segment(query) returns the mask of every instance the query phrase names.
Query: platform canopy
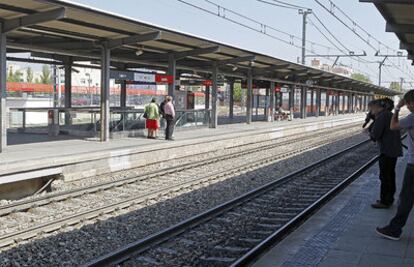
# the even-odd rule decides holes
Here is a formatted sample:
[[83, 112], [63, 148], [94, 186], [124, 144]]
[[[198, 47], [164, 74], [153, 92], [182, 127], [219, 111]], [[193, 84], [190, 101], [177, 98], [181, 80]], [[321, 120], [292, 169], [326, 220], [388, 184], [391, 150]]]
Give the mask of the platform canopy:
[[176, 64], [176, 69], [182, 71], [194, 71], [198, 73], [211, 73], [212, 65], [218, 66], [220, 73], [226, 76], [244, 78], [250, 70], [253, 74], [254, 79], [277, 82], [281, 84], [296, 84], [355, 92], [386, 95], [394, 95], [400, 93], [390, 89], [358, 81], [339, 75], [279, 59], [273, 56], [262, 54], [219, 42], [162, 27], [67, 1], [49, 0], [1, 0], [0, 5], [0, 18], [3, 23], [3, 33], [7, 34], [7, 52], [31, 52], [34, 57], [52, 58], [57, 64], [63, 64], [67, 61], [73, 62], [86, 61], [99, 62], [101, 58], [101, 47], [104, 45], [111, 50], [110, 59], [111, 68], [123, 69], [136, 68], [146, 68], [168, 70], [172, 59]]
[[414, 1], [410, 0], [360, 0], [360, 2], [364, 2], [373, 3], [382, 15], [386, 21], [386, 32], [394, 32], [400, 40], [400, 49], [407, 50], [408, 54], [408, 59], [414, 60]]

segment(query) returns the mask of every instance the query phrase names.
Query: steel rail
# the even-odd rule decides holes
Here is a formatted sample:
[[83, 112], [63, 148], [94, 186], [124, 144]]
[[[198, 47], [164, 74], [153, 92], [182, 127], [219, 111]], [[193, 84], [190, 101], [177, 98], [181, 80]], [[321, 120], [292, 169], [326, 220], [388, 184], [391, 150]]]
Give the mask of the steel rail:
[[[107, 190], [129, 184], [143, 181], [160, 176], [187, 170], [193, 168], [215, 163], [219, 161], [242, 156], [259, 151], [273, 149], [277, 147], [287, 145], [293, 142], [302, 141], [308, 139], [310, 134], [306, 134], [298, 138], [286, 140], [286, 141], [279, 142], [262, 147], [257, 147], [237, 152], [231, 154], [212, 157], [201, 162], [194, 162], [182, 164], [172, 167], [166, 167], [156, 171], [147, 172], [139, 175], [135, 175], [131, 177], [127, 177], [113, 181], [98, 183], [85, 187], [64, 191], [57, 193], [50, 193], [43, 196], [21, 201], [17, 201], [10, 204], [0, 206], [0, 216], [5, 216], [11, 213], [27, 210], [34, 207], [44, 206], [52, 202], [58, 202], [63, 201], [69, 198], [77, 197], [86, 194], [91, 194], [103, 190]], [[267, 140], [265, 141], [253, 142], [233, 147], [228, 149], [240, 148], [244, 146], [260, 144], [273, 141], [271, 140]], [[332, 129], [328, 131], [321, 131], [322, 133], [327, 134], [340, 130], [349, 128], [349, 124], [348, 126]], [[186, 158], [204, 154], [203, 152], [189, 156], [185, 156], [178, 159]], [[208, 153], [214, 153], [221, 150], [215, 150]], [[176, 158], [172, 160], [177, 160]]]
[[350, 151], [360, 147], [365, 144], [371, 141], [367, 140], [351, 146], [305, 167], [259, 187], [231, 200], [181, 222], [168, 228], [132, 243], [112, 252], [102, 256], [94, 260], [83, 265], [84, 267], [109, 266], [119, 264], [129, 259], [133, 256], [143, 252], [150, 248], [182, 233], [190, 229], [222, 214], [227, 211], [269, 191], [280, 185], [285, 183], [300, 175], [312, 170], [321, 165]]
[[108, 214], [158, 197], [189, 188], [208, 182], [216, 180], [226, 176], [232, 175], [239, 172], [245, 171], [265, 165], [293, 155], [299, 154], [304, 152], [330, 143], [331, 142], [322, 141], [315, 144], [299, 149], [293, 149], [290, 151], [284, 152], [278, 155], [272, 155], [252, 162], [246, 165], [238, 166], [234, 169], [226, 170], [220, 170], [216, 172], [207, 174], [201, 177], [173, 185], [154, 190], [142, 195], [136, 196], [114, 203], [91, 209], [80, 213], [67, 216], [62, 218], [10, 233], [0, 236], [0, 248], [3, 247], [9, 246], [17, 242], [35, 237], [40, 233], [49, 233], [70, 225], [74, 225], [86, 220], [90, 220], [105, 214]]
[[378, 160], [379, 156], [377, 155], [372, 158], [356, 171], [349, 176], [336, 186], [330, 190], [321, 197], [307, 208], [298, 214], [291, 220], [252, 249], [250, 250], [230, 266], [233, 267], [246, 266], [254, 261], [268, 249], [280, 241], [288, 234], [307, 219], [310, 216], [340, 192], [348, 185], [359, 177], [370, 167]]

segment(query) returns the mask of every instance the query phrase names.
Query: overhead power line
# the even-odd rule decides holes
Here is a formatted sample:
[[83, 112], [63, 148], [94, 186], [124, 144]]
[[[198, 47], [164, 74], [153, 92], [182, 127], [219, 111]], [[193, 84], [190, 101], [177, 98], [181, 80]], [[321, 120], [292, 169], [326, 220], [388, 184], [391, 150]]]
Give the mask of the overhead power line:
[[[223, 19], [248, 29], [265, 35], [269, 37], [279, 41], [297, 48], [302, 49], [302, 46], [295, 44], [294, 40], [300, 40], [302, 39], [294, 35], [273, 27], [249, 17], [240, 13], [230, 9], [217, 4], [208, 0], [204, 0], [208, 3], [213, 5], [217, 8], [217, 12], [208, 9], [184, 0], [177, 0], [177, 1], [209, 14], [212, 15], [217, 16]], [[244, 19], [257, 24], [258, 28], [252, 26], [232, 18], [225, 15], [228, 13], [230, 13]], [[269, 34], [269, 30], [284, 34], [289, 37], [289, 41], [273, 34]], [[309, 42], [310, 44], [322, 47], [328, 49], [334, 49], [330, 47], [310, 41]], [[314, 50], [306, 50], [311, 53], [314, 53]]]
[[332, 9], [330, 9], [318, 0], [314, 0], [314, 1], [335, 18], [342, 24], [351, 31], [357, 36], [365, 43], [375, 51], [377, 51], [379, 50], [375, 47], [367, 40], [361, 35], [353, 28], [343, 21], [340, 17], [336, 15]]
[[267, 1], [261, 0], [256, 0], [259, 2], [265, 3], [271, 5], [284, 8], [295, 10], [298, 10], [298, 8], [290, 6], [283, 5], [275, 3], [272, 3]]

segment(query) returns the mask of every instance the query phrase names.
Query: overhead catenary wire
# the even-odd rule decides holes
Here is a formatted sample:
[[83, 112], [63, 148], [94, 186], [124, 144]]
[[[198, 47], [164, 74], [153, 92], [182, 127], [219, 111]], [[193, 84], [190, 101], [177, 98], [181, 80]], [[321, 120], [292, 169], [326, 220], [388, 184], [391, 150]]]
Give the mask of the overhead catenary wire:
[[[219, 11], [217, 15], [219, 15], [224, 18], [226, 18], [225, 14], [228, 13], [232, 14], [249, 21], [258, 24], [261, 28], [261, 30], [265, 32], [268, 29], [272, 30], [281, 34], [283, 34], [287, 36], [292, 39], [295, 39], [301, 42], [302, 38], [294, 35], [285, 31], [281, 30], [262, 22], [240, 13], [231, 9], [218, 4], [210, 0], [203, 0], [206, 2], [216, 7]], [[321, 47], [328, 49], [332, 49], [332, 48], [325, 45], [314, 42], [315, 41], [306, 41], [312, 45], [313, 45]], [[224, 11], [222, 12], [224, 13], [220, 13], [220, 10]]]
[[[360, 39], [376, 52], [379, 52], [382, 46], [386, 48], [387, 50], [391, 50], [395, 52], [399, 52], [397, 50], [393, 49], [387, 45], [382, 42], [371, 34], [361, 26], [331, 0], [328, 0], [331, 5], [330, 9], [318, 0], [314, 0], [316, 3], [329, 13], [342, 24], [356, 35]], [[358, 33], [356, 29], [350, 26], [345, 22], [335, 13], [335, 8], [352, 23], [352, 25], [360, 29], [363, 33], [367, 35], [368, 39], [364, 38], [360, 33]], [[410, 76], [413, 76], [412, 71], [408, 70], [409, 74], [403, 70], [392, 61], [388, 58], [389, 62], [394, 65], [395, 69], [399, 70], [400, 72]], [[378, 49], [371, 44], [369, 39], [375, 40], [379, 45]]]
[[329, 13], [335, 18], [342, 24], [351, 31], [365, 43], [375, 51], [377, 51], [379, 50], [375, 47], [368, 41], [351, 27], [346, 23], [338, 16], [331, 10], [318, 0], [314, 0], [316, 3]]
[[265, 3], [271, 5], [284, 8], [295, 10], [298, 10], [298, 8], [290, 6], [280, 5], [282, 4], [272, 3], [267, 1], [261, 0], [256, 0], [259, 2]]
[[[275, 30], [274, 28], [258, 21], [256, 23], [260, 26], [260, 30], [244, 23], [228, 17], [224, 15], [220, 14], [220, 9], [224, 10], [228, 12], [233, 10], [223, 7], [210, 1], [208, 1], [218, 8], [219, 12], [215, 12], [185, 0], [176, 0], [179, 2], [197, 9], [211, 15], [217, 16], [223, 19], [248, 29], [265, 35], [271, 38], [300, 49], [302, 49], [302, 46], [296, 44], [292, 41], [291, 40], [295, 38], [300, 38], [289, 33], [285, 33], [292, 39], [288, 41], [272, 34], [268, 33], [267, 29]], [[323, 45], [319, 46], [326, 48], [334, 50], [334, 48]], [[306, 49], [309, 53], [316, 54], [313, 50]], [[313, 42], [310, 44], [320, 45]], [[245, 15], [238, 13], [243, 16]], [[237, 13], [239, 12], [234, 12]]]

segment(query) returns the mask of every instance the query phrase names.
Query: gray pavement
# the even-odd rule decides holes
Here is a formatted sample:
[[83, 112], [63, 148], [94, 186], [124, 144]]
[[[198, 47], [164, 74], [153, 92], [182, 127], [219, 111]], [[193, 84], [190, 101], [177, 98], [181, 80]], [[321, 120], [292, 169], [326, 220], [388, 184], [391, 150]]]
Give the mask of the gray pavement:
[[[376, 200], [379, 194], [378, 165], [376, 164], [361, 177], [325, 206], [283, 241], [272, 249], [252, 266], [257, 267], [281, 266], [286, 267], [312, 266], [329, 267], [355, 266], [371, 267], [389, 267], [399, 266], [403, 267], [414, 266], [414, 214], [411, 215], [400, 241], [387, 240], [378, 236], [375, 232], [375, 226], [385, 226], [395, 213], [397, 208], [396, 203], [390, 210], [374, 210], [369, 205]], [[398, 186], [397, 195], [399, 191], [406, 162], [406, 157], [399, 159], [397, 167]]]

